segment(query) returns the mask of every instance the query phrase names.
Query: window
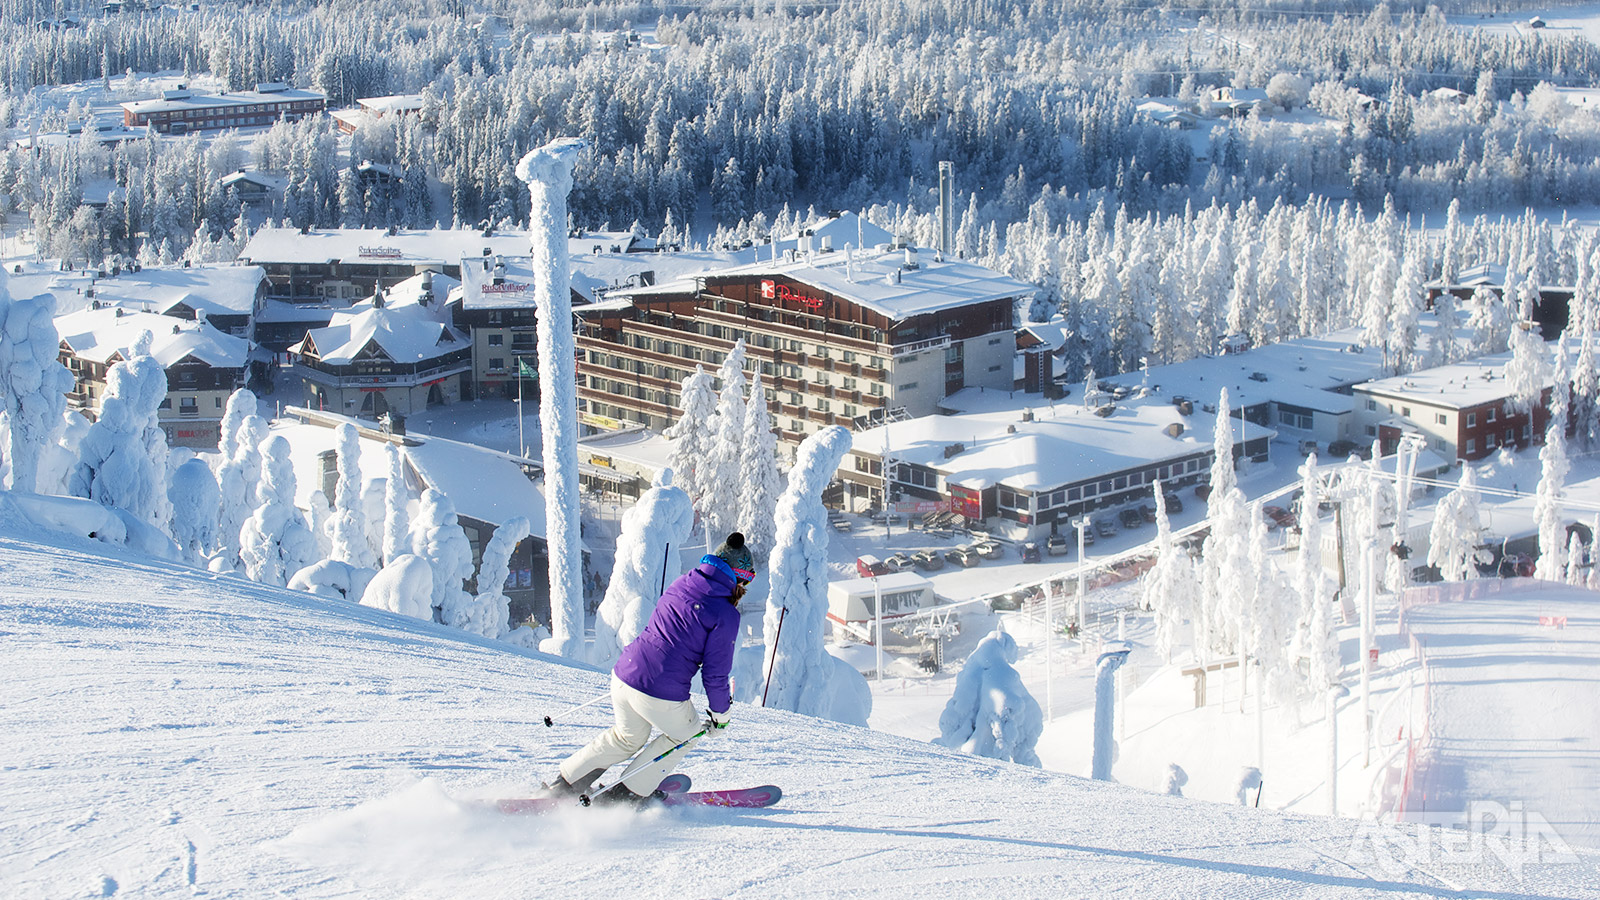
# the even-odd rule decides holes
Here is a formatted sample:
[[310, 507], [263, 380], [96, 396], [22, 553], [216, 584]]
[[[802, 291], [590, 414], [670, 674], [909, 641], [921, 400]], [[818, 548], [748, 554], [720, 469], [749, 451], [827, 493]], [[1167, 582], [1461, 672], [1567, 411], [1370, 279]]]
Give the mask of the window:
[[1465, 452], [1469, 455], [1476, 452], [1476, 439], [1468, 439]]
[[1492, 432], [1485, 435], [1485, 450], [1493, 450], [1496, 445], [1496, 435]]
[[1436, 413], [1436, 424], [1444, 425], [1448, 423], [1448, 416], [1444, 413]]
[[1486, 422], [1495, 422], [1497, 414], [1495, 408], [1491, 408], [1486, 411]]
[[903, 390], [910, 390], [918, 388], [918, 382], [913, 381], [904, 384], [899, 387]]
[[[1471, 428], [1476, 427], [1477, 422], [1476, 421], [1477, 418], [1476, 413], [1468, 413], [1466, 417], [1466, 427]], [[1441, 416], [1441, 424], [1443, 420]]]
[[219, 396], [214, 398], [214, 402], [215, 408], [219, 409], [223, 408], [223, 398]]
[[499, 334], [488, 335], [488, 346], [493, 347], [503, 346], [503, 335]]
[[1372, 425], [1367, 425], [1365, 430], [1366, 436], [1376, 436], [1377, 432], [1376, 426]]
[[990, 372], [1001, 371], [1001, 366], [999, 365], [989, 366], [988, 371]]
[[1366, 408], [1370, 411], [1375, 411], [1377, 408], [1377, 402], [1373, 399], [1368, 398], [1366, 402]]
[[1515, 434], [1515, 428], [1507, 428], [1505, 432], [1504, 443], [1509, 444], [1514, 444], [1516, 439]]
[[488, 360], [489, 370], [494, 371], [503, 370], [505, 367], [503, 358], [491, 358]]
[[1410, 418], [1411, 414], [1411, 408], [1403, 406], [1401, 409], [1401, 416]]

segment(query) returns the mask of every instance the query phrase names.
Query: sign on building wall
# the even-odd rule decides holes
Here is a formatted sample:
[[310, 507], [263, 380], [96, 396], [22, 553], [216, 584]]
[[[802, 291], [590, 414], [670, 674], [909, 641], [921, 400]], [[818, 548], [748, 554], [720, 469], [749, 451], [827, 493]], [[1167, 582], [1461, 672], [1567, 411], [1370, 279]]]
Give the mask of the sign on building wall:
[[796, 293], [786, 285], [779, 284], [770, 279], [761, 279], [761, 295], [764, 299], [775, 300], [786, 300], [798, 303], [810, 308], [820, 308], [824, 302], [822, 298], [811, 295]]
[[971, 489], [952, 485], [950, 489], [952, 511], [970, 519], [979, 519], [983, 518], [980, 492]]

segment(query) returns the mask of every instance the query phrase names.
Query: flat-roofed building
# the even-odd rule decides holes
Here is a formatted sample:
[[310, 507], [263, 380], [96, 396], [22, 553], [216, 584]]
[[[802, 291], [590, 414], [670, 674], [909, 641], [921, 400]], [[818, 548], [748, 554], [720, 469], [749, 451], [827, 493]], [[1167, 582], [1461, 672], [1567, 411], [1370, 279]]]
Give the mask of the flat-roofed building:
[[163, 91], [160, 98], [122, 103], [126, 127], [148, 126], [159, 133], [184, 133], [190, 131], [270, 125], [280, 119], [295, 120], [324, 111], [327, 97], [320, 92], [296, 89], [280, 83], [261, 83], [252, 91], [225, 91], [214, 94], [192, 91], [181, 86], [177, 90]]

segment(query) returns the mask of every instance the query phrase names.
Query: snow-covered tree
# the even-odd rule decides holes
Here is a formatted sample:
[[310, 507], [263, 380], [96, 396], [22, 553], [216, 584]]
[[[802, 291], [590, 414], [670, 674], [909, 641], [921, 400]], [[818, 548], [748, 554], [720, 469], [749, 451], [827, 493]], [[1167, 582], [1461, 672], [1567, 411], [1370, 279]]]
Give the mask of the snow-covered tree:
[[509, 573], [510, 560], [516, 548], [531, 532], [531, 523], [527, 517], [515, 516], [500, 524], [484, 550], [476, 584], [478, 591], [475, 602], [456, 611], [456, 620], [446, 622], [489, 638], [499, 638], [509, 630], [509, 599], [504, 592]]
[[[557, 138], [524, 155], [517, 165], [516, 174], [528, 186], [535, 301], [538, 316], [537, 343], [540, 384], [540, 422], [545, 474], [546, 523], [545, 532], [548, 554], [552, 636], [544, 650], [573, 659], [581, 652], [584, 628], [577, 437], [576, 347], [572, 324], [567, 204], [573, 185], [574, 167], [586, 146], [579, 138]], [[470, 553], [466, 564], [470, 575]]]
[[62, 428], [67, 394], [74, 386], [73, 374], [59, 362], [60, 342], [53, 318], [56, 306], [55, 294], [46, 294], [25, 300], [11, 300], [4, 275], [0, 272], [0, 403], [6, 424], [7, 440], [3, 458], [10, 471], [5, 483], [12, 490], [31, 493], [37, 491], [40, 462], [47, 449], [54, 444]]
[[1181, 639], [1182, 626], [1193, 614], [1199, 588], [1192, 558], [1187, 552], [1178, 549], [1172, 538], [1170, 520], [1163, 497], [1162, 485], [1158, 480], [1153, 487], [1157, 520], [1156, 563], [1143, 579], [1144, 605], [1153, 612], [1156, 629], [1156, 649], [1169, 664]]
[[333, 543], [332, 558], [363, 568], [375, 568], [377, 561], [373, 558], [366, 532], [368, 519], [363, 504], [363, 481], [360, 464], [360, 432], [354, 424], [346, 422], [339, 425], [335, 430], [337, 477], [333, 517], [329, 524]]
[[746, 434], [747, 381], [743, 372], [746, 356], [743, 338], [737, 341], [719, 369], [718, 375], [721, 385], [717, 401], [717, 409], [710, 426], [711, 435], [710, 454], [705, 464], [711, 477], [702, 484], [701, 508], [709, 535], [723, 534], [739, 529], [740, 498], [738, 492], [742, 481], [740, 467], [742, 450]]
[[714, 387], [715, 379], [697, 364], [695, 373], [686, 377], [680, 387], [680, 417], [664, 434], [672, 443], [669, 453], [669, 465], [674, 471], [676, 485], [685, 491], [704, 513], [702, 500], [712, 477], [708, 464], [715, 441], [713, 426], [717, 403]]
[[399, 447], [391, 443], [385, 445], [387, 476], [385, 483], [385, 512], [383, 522], [383, 561], [386, 565], [390, 560], [409, 551], [409, 510], [410, 492], [406, 482], [404, 457]]
[[[246, 417], [257, 414], [258, 401], [255, 394], [247, 389], [241, 388], [233, 391], [227, 402], [222, 420], [219, 425], [219, 439], [217, 463], [218, 469], [227, 462], [233, 459], [237, 452], [239, 431]], [[220, 481], [220, 470], [218, 476]]]
[[[329, 599], [360, 602], [368, 584], [378, 574], [375, 570], [358, 568], [346, 563], [326, 558], [322, 558], [292, 574], [287, 586], [291, 590], [307, 592]], [[431, 592], [431, 578], [426, 581], [426, 590]], [[424, 596], [422, 603], [426, 606], [428, 598]]]
[[769, 560], [770, 592], [763, 625], [766, 644], [765, 666], [769, 672], [766, 705], [851, 724], [866, 725], [872, 697], [863, 677], [854, 668], [827, 653], [824, 642], [827, 609], [829, 527], [821, 496], [851, 445], [851, 432], [839, 426], [829, 426], [807, 438], [799, 447], [786, 489], [775, 507], [776, 539]]
[[1035, 747], [1044, 725], [1041, 707], [1026, 688], [1014, 666], [1019, 655], [1015, 638], [998, 629], [981, 640], [958, 674], [954, 691], [939, 718], [940, 736], [935, 743], [975, 755], [1033, 766], [1041, 766]]
[[216, 544], [220, 496], [215, 476], [206, 462], [198, 457], [192, 457], [174, 469], [169, 481], [168, 493], [173, 509], [172, 536], [180, 547], [184, 562], [193, 565], [201, 565], [211, 556]]
[[1562, 581], [1566, 574], [1567, 531], [1563, 516], [1562, 503], [1566, 479], [1570, 469], [1566, 435], [1570, 397], [1570, 358], [1564, 335], [1558, 343], [1553, 373], [1549, 420], [1540, 454], [1541, 474], [1534, 498], [1533, 517], [1539, 533], [1540, 556], [1536, 570], [1538, 577], [1545, 580]]
[[738, 521], [749, 545], [758, 553], [771, 552], [775, 534], [771, 513], [783, 488], [783, 481], [777, 457], [777, 438], [773, 428], [766, 388], [759, 368], [752, 379], [746, 411], [746, 420], [740, 457], [739, 512]]
[[1552, 370], [1550, 352], [1539, 333], [1539, 326], [1529, 319], [1520, 322], [1510, 330], [1510, 345], [1512, 357], [1505, 370], [1507, 397], [1504, 407], [1507, 415], [1529, 415], [1534, 406], [1540, 402], [1544, 389], [1551, 384]]
[[473, 563], [470, 543], [458, 522], [454, 505], [446, 495], [432, 488], [423, 491], [416, 519], [412, 522], [411, 543], [413, 554], [425, 560], [432, 568], [433, 590], [431, 604], [435, 610], [434, 620], [453, 625], [472, 598], [465, 592], [464, 582], [473, 575]]
[[80, 459], [69, 479], [69, 494], [90, 499], [110, 508], [122, 509], [165, 532], [171, 519], [166, 481], [165, 438], [161, 434], [159, 459], [153, 451], [153, 440], [146, 432], [166, 394], [166, 375], [161, 365], [148, 355], [148, 331], [131, 357], [110, 367], [100, 415], [80, 444]]
[[294, 503], [296, 486], [289, 441], [280, 434], [268, 438], [261, 447], [263, 466], [259, 491], [260, 503], [242, 528], [240, 556], [249, 579], [265, 584], [285, 586], [291, 576], [314, 561], [317, 555], [316, 541]]
[[672, 484], [673, 470], [665, 467], [657, 476], [653, 485], [623, 517], [616, 547], [616, 557], [606, 591], [595, 618], [595, 632], [590, 661], [599, 667], [610, 669], [624, 648], [642, 633], [666, 584], [681, 574], [680, 556], [672, 550], [680, 550], [688, 543], [694, 522], [694, 509], [687, 493]]
[[1463, 467], [1457, 487], [1436, 505], [1430, 536], [1428, 564], [1436, 567], [1445, 581], [1462, 581], [1476, 576], [1475, 563], [1488, 563], [1493, 557], [1478, 548], [1483, 530], [1476, 470], [1469, 465]]
[[253, 513], [258, 501], [257, 486], [260, 480], [262, 466], [259, 446], [269, 433], [268, 422], [252, 412], [246, 412], [241, 419], [231, 442], [234, 448], [233, 456], [218, 468], [219, 505], [217, 551], [210, 565], [212, 571], [235, 572], [241, 568], [240, 538], [244, 524]]
[[1254, 594], [1249, 581], [1248, 523], [1245, 500], [1238, 488], [1233, 463], [1232, 419], [1228, 392], [1225, 387], [1220, 394], [1215, 420], [1213, 461], [1210, 472], [1210, 492], [1206, 500], [1209, 529], [1202, 554], [1200, 604], [1195, 617], [1196, 653], [1203, 655], [1214, 652], [1232, 653], [1239, 649], [1240, 629], [1246, 598]]

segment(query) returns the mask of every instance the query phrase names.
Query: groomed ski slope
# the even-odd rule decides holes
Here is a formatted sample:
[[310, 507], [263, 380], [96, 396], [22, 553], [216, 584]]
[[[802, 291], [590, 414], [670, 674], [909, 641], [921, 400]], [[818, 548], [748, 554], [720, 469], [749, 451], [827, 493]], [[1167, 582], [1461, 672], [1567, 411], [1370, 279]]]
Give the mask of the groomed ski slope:
[[1187, 801], [960, 755], [921, 742], [738, 705], [731, 734], [697, 751], [687, 770], [703, 788], [778, 782], [784, 802], [768, 810], [573, 811], [552, 817], [508, 818], [469, 801], [526, 792], [609, 714], [601, 705], [574, 715], [580, 724], [545, 729], [539, 720], [602, 691], [606, 675], [393, 615], [104, 552], [102, 544], [22, 533], [0, 527], [0, 896], [10, 898], [115, 897], [720, 898], [833, 897], [1600, 897], [1600, 868], [1591, 854], [1572, 864], [1530, 867], [1521, 877], [1474, 868], [1465, 896], [1446, 888], [1448, 873], [1345, 862], [1361, 824]]

